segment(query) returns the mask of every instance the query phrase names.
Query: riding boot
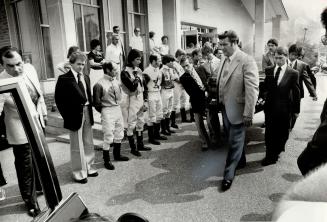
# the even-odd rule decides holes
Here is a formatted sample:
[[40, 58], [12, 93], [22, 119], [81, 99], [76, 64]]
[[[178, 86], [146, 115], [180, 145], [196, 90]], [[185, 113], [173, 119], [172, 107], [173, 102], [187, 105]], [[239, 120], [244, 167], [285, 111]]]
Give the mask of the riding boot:
[[119, 161], [128, 161], [129, 159], [130, 158], [121, 155], [121, 143], [114, 143], [113, 146], [113, 152], [114, 160]]
[[154, 129], [155, 127], [155, 122], [152, 126], [148, 126], [148, 131], [149, 143], [156, 145], [160, 145], [161, 144], [160, 142], [156, 140], [155, 135]]
[[111, 163], [110, 158], [109, 150], [103, 150], [103, 155], [104, 165], [106, 169], [110, 170], [114, 170], [115, 168], [113, 164]]
[[176, 111], [172, 111], [171, 115], [170, 119], [171, 117], [171, 126], [172, 128], [179, 129], [178, 125], [176, 123]]
[[149, 147], [144, 146], [143, 137], [143, 132], [141, 131], [137, 131], [137, 150], [140, 151], [149, 151], [152, 149]]

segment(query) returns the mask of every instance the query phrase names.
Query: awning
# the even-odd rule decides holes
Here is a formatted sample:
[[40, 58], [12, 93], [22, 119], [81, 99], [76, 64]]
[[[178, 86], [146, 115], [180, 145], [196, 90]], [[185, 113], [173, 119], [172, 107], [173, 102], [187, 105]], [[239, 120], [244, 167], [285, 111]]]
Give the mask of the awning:
[[[281, 16], [281, 20], [283, 21], [287, 21], [289, 19], [285, 8], [283, 3], [282, 0], [264, 0], [266, 1], [265, 8], [265, 22], [267, 23], [272, 21], [272, 17], [273, 18], [279, 15]], [[255, 0], [241, 0], [241, 2], [244, 6], [250, 15], [254, 22], [255, 18]]]

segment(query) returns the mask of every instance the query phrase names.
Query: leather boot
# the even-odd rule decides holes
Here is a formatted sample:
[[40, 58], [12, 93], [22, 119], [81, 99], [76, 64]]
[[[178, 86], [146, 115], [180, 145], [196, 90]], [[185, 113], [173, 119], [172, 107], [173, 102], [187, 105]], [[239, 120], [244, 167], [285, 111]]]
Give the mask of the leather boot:
[[167, 131], [166, 126], [166, 121], [167, 120], [163, 119], [161, 121], [161, 133], [164, 135], [170, 136], [171, 134], [170, 135], [169, 131]]
[[121, 143], [114, 143], [113, 146], [113, 152], [114, 160], [119, 161], [127, 161], [130, 159], [127, 157], [123, 156], [120, 154], [121, 150]]
[[149, 143], [156, 145], [160, 145], [161, 143], [155, 139], [154, 131], [154, 127], [155, 123], [151, 126], [148, 126], [148, 131]]
[[165, 121], [166, 127], [166, 131], [167, 131], [171, 134], [176, 133], [176, 132], [170, 129], [170, 118], [166, 118]]
[[141, 131], [137, 131], [137, 150], [140, 151], [148, 151], [153, 150], [149, 147], [144, 146], [143, 139], [143, 132]]
[[167, 140], [168, 138], [164, 136], [163, 137], [160, 133], [160, 124], [158, 123], [154, 123], [154, 138], [158, 140]]
[[142, 155], [141, 154], [137, 149], [136, 144], [135, 146], [135, 141], [133, 136], [128, 136], [129, 146], [130, 144], [131, 152], [132, 154], [138, 157]]
[[114, 170], [115, 168], [113, 164], [111, 163], [110, 158], [109, 150], [103, 150], [103, 155], [104, 165], [106, 169], [110, 170]]
[[186, 112], [185, 108], [181, 108], [180, 111], [182, 122], [190, 122], [188, 119], [187, 121]]
[[171, 115], [170, 119], [171, 117], [171, 126], [172, 128], [179, 129], [178, 125], [176, 123], [176, 111], [172, 111]]

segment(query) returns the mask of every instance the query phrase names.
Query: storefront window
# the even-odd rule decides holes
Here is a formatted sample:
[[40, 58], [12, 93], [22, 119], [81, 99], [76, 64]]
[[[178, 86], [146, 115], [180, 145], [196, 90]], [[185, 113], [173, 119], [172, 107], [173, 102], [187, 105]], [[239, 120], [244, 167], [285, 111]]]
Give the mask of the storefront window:
[[78, 45], [82, 51], [90, 51], [90, 43], [92, 39], [97, 39], [101, 40], [100, 17], [100, 10], [99, 1], [91, 0], [90, 1], [84, 0], [75, 0], [74, 3], [74, 11], [75, 21], [77, 36]]

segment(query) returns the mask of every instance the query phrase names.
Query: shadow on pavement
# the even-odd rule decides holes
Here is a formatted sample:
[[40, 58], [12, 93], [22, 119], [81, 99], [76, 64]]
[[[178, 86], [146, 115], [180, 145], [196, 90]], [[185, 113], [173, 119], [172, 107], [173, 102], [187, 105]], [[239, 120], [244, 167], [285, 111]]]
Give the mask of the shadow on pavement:
[[[115, 196], [109, 199], [106, 204], [109, 206], [120, 204], [121, 205], [140, 199], [153, 204], [180, 203], [200, 200], [205, 197], [198, 193], [210, 187], [217, 187], [219, 189], [224, 170], [227, 151], [227, 146], [218, 149], [201, 152], [201, 144], [198, 136], [193, 134], [194, 130], [193, 126], [184, 127], [180, 132], [187, 130], [191, 130], [193, 135], [174, 136], [170, 137], [168, 141], [172, 146], [168, 148], [163, 148], [159, 146], [152, 146], [153, 150], [150, 152], [143, 152], [141, 157], [136, 159], [156, 159], [150, 164], [154, 167], [165, 171], [140, 182], [135, 185], [135, 191], [132, 193], [127, 193]], [[258, 172], [263, 170], [259, 162], [251, 162], [243, 169], [238, 171], [238, 175]], [[186, 142], [180, 146], [173, 145], [181, 142]]]
[[287, 181], [292, 182], [296, 182], [304, 178], [302, 177], [304, 176], [297, 174], [290, 173], [286, 173], [282, 175], [282, 178], [286, 180]]
[[241, 221], [271, 221], [272, 217], [272, 213], [263, 214], [251, 213], [249, 214], [243, 215], [240, 220]]

